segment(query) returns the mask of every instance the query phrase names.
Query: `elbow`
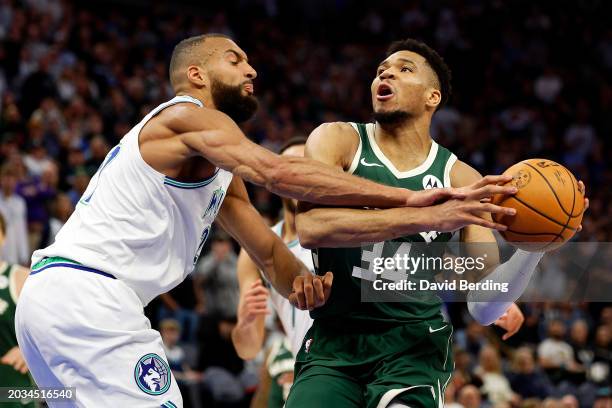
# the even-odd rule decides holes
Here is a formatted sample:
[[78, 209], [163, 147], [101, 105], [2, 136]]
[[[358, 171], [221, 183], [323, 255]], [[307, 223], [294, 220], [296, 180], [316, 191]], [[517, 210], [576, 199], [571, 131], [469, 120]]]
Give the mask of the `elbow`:
[[255, 350], [250, 350], [236, 346], [236, 344], [234, 344], [237, 354], [241, 359], [246, 361], [255, 359], [257, 356], [258, 352], [253, 351]]
[[236, 353], [241, 359], [246, 361], [248, 360], [252, 360], [256, 358], [260, 350], [251, 344], [245, 344], [239, 340], [239, 335], [234, 329], [231, 336], [232, 342], [236, 351]]

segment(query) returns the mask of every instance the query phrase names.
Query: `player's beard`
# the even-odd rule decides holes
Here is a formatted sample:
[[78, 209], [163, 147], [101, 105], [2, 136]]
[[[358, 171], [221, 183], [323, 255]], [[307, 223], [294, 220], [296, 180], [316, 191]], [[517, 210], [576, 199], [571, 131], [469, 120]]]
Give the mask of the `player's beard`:
[[243, 95], [243, 84], [236, 86], [228, 85], [216, 79], [211, 81], [211, 95], [216, 108], [220, 111], [225, 113], [237, 123], [241, 123], [250, 119], [256, 111], [258, 107], [258, 101], [253, 95]]
[[383, 126], [386, 125], [397, 125], [409, 119], [412, 116], [409, 112], [401, 110], [395, 110], [393, 111], [382, 111], [374, 112], [374, 120]]

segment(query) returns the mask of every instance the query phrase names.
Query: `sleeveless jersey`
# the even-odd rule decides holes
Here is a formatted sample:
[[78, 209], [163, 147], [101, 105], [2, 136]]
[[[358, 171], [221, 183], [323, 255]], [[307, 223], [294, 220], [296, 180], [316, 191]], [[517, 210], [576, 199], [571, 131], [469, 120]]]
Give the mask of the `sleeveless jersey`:
[[218, 168], [210, 178], [196, 182], [183, 182], [164, 175], [147, 164], [141, 155], [139, 147], [139, 132], [148, 121], [164, 109], [178, 103], [193, 103], [202, 107], [202, 102], [189, 96], [178, 96], [156, 107], [123, 137], [118, 145], [111, 150], [89, 184], [72, 215], [57, 235], [54, 243], [47, 248], [34, 252], [32, 259], [33, 265], [47, 257], [63, 257], [113, 275], [131, 287], [145, 305], [157, 296], [170, 290], [181, 282], [193, 270], [200, 252], [210, 232], [211, 226], [220, 208], [232, 178], [232, 173]]
[[[14, 272], [19, 266], [2, 263], [0, 266], [0, 357], [4, 356], [9, 350], [18, 345], [15, 330], [15, 317], [17, 297], [15, 282]], [[28, 374], [22, 374], [9, 365], [0, 364], [0, 382], [2, 386], [25, 387], [31, 387], [32, 383]], [[19, 404], [15, 404], [11, 406], [22, 406]], [[29, 408], [35, 404], [28, 404]]]
[[[358, 326], [378, 323], [383, 324], [407, 323], [412, 321], [429, 319], [440, 315], [441, 301], [433, 292], [417, 292], [410, 295], [410, 300], [399, 302], [382, 301], [378, 302], [370, 302], [362, 301], [362, 284], [369, 285], [361, 279], [372, 271], [372, 265], [362, 251], [361, 246], [352, 248], [319, 248], [312, 251], [316, 274], [322, 275], [328, 271], [334, 272], [334, 280], [330, 297], [324, 306], [310, 312], [313, 318], [336, 322], [341, 325], [352, 324]], [[360, 136], [360, 143], [348, 172], [385, 185], [409, 189], [414, 191], [437, 187], [450, 186], [450, 171], [456, 160], [456, 156], [433, 140], [427, 159], [420, 165], [408, 171], [400, 172], [382, 152], [376, 142], [374, 136], [375, 124], [360, 124], [350, 123]], [[375, 245], [384, 248], [380, 255], [384, 257], [392, 257], [398, 254], [412, 242], [447, 242], [453, 234], [431, 231], [400, 238], [395, 240], [369, 246], [374, 252]], [[407, 280], [432, 279], [432, 272], [417, 271], [414, 275], [407, 276]]]
[[[296, 308], [284, 297], [275, 290], [274, 287], [267, 282], [270, 292], [270, 299], [274, 308], [280, 319], [287, 337], [291, 346], [291, 350], [295, 355], [299, 350], [305, 334], [312, 324], [312, 320], [307, 311], [303, 311]], [[297, 239], [287, 243], [288, 247], [295, 256], [303, 262], [310, 271], [314, 272], [311, 251], [302, 247]], [[280, 237], [282, 236], [282, 230], [284, 221], [281, 221], [272, 227], [273, 231]]]

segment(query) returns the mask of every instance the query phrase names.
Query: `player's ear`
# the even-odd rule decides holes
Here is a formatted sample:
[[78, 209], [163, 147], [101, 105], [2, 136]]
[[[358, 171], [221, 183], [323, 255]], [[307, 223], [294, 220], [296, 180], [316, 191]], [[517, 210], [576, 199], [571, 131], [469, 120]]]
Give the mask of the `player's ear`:
[[187, 77], [190, 83], [194, 84], [198, 87], [209, 87], [209, 79], [207, 74], [204, 69], [199, 66], [195, 65], [190, 65], [187, 69]]
[[429, 88], [427, 91], [426, 102], [427, 106], [432, 108], [435, 110], [441, 102], [441, 92], [437, 89], [433, 88]]

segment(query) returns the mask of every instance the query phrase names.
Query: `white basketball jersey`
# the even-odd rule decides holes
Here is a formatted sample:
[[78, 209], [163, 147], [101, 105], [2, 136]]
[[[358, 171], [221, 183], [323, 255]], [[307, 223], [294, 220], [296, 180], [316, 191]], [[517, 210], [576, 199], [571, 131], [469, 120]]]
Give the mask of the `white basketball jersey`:
[[[271, 285], [269, 285], [271, 302], [280, 319], [286, 334], [290, 341], [294, 357], [299, 350], [306, 333], [312, 324], [313, 320], [311, 319], [308, 311], [303, 311], [296, 308], [284, 297], [277, 292]], [[309, 270], [314, 273], [314, 268], [312, 258], [311, 251], [302, 247], [297, 239], [286, 244], [293, 254], [304, 263]], [[282, 228], [284, 221], [281, 221], [271, 228], [280, 237], [282, 233]]]
[[34, 252], [32, 259], [33, 265], [45, 257], [64, 257], [113, 275], [133, 289], [145, 305], [158, 295], [166, 292], [178, 285], [193, 270], [199, 254], [210, 232], [211, 226], [221, 206], [232, 177], [230, 172], [217, 168], [210, 178], [196, 182], [182, 182], [166, 176], [149, 166], [142, 158], [139, 147], [139, 134], [144, 125], [154, 116], [164, 109], [172, 105], [185, 102], [203, 106], [201, 102], [189, 96], [178, 96], [158, 106], [124, 136], [118, 145], [111, 150], [89, 184], [72, 215], [57, 235], [53, 244], [47, 248]]

